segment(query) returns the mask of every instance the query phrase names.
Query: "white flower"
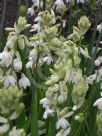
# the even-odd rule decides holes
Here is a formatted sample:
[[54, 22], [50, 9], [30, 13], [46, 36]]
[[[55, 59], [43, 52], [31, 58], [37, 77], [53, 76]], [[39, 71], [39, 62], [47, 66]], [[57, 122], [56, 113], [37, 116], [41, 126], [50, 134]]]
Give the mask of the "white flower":
[[20, 114], [16, 111], [14, 111], [11, 115], [9, 119], [12, 120], [18, 119], [17, 118], [19, 115]]
[[56, 0], [55, 4], [56, 6], [57, 11], [58, 10], [62, 8], [64, 5], [64, 1], [62, 0]]
[[34, 6], [30, 7], [32, 8], [28, 8], [27, 14], [31, 14], [29, 15], [32, 16], [36, 13], [34, 11]]
[[22, 73], [21, 78], [18, 83], [20, 88], [22, 88], [26, 89], [27, 86], [30, 86], [30, 82], [28, 78], [23, 74]]
[[5, 133], [9, 130], [10, 126], [7, 122], [9, 121], [5, 118], [1, 116], [0, 117], [0, 123], [3, 125], [0, 125], [0, 135], [4, 134]]
[[97, 32], [98, 30], [100, 34], [102, 30], [102, 23], [98, 25], [97, 26]]
[[14, 46], [14, 41], [10, 39], [10, 40], [7, 41], [6, 46], [7, 48], [12, 49]]
[[79, 114], [78, 116], [77, 114], [74, 119], [77, 120], [81, 119], [80, 118]]
[[10, 125], [8, 124], [2, 124], [4, 125], [0, 126], [0, 135], [4, 134], [5, 133], [10, 129]]
[[46, 98], [44, 98], [40, 100], [40, 104], [43, 104], [43, 108], [46, 108], [50, 103], [50, 101]]
[[100, 66], [100, 65], [102, 62], [102, 57], [98, 57], [95, 61], [94, 63], [96, 66]]
[[5, 49], [4, 50], [1, 54], [0, 52], [0, 65], [8, 67], [12, 64], [12, 57], [10, 53]]
[[12, 127], [14, 128], [9, 132], [9, 136], [26, 136], [25, 131], [22, 129], [16, 129], [16, 127]]
[[62, 117], [62, 118], [59, 119], [56, 124], [56, 128], [59, 129], [60, 127], [64, 129], [65, 129], [70, 125], [66, 119]]
[[61, 94], [61, 96], [60, 94], [57, 100], [59, 104], [63, 103], [65, 99], [64, 97], [65, 96]]
[[48, 66], [49, 64], [50, 66], [51, 62], [53, 62], [53, 60], [51, 56], [47, 56], [43, 58], [43, 61], [47, 63]]
[[13, 65], [15, 70], [18, 72], [22, 70], [22, 62], [20, 57], [16, 57], [18, 58], [14, 59]]
[[71, 130], [70, 126], [69, 128], [65, 130], [63, 136], [68, 136]]
[[47, 118], [49, 115], [54, 113], [54, 110], [52, 109], [50, 109], [47, 107], [43, 115], [43, 118], [46, 119], [47, 119]]
[[[81, 3], [84, 4], [85, 2], [85, 0], [77, 0], [77, 3]], [[87, 1], [88, 0], [86, 0], [86, 1]]]
[[97, 99], [93, 105], [93, 106], [97, 106], [101, 111], [102, 109], [102, 98], [98, 98], [100, 99]]
[[62, 129], [55, 135], [58, 136], [68, 136], [71, 130], [70, 126], [69, 128], [65, 130], [63, 129]]
[[52, 24], [55, 24], [56, 23], [56, 19], [54, 11], [51, 9], [52, 20]]
[[88, 79], [88, 83], [91, 84], [96, 80], [97, 74], [96, 73], [92, 75], [87, 78]]
[[35, 24], [32, 26], [32, 31], [35, 31], [40, 32], [41, 28], [39, 23]]
[[5, 76], [3, 79], [4, 83], [4, 87], [8, 88], [11, 84], [12, 85], [15, 86], [16, 82], [16, 80], [13, 76], [9, 75]]
[[66, 3], [69, 3], [70, 1], [71, 0], [66, 0]]
[[98, 71], [100, 76], [102, 76], [102, 69], [101, 67]]
[[42, 18], [43, 17], [39, 16], [35, 18], [34, 21], [37, 22], [38, 22], [42, 20]]
[[1, 116], [0, 117], [0, 123], [7, 123], [7, 119]]
[[84, 51], [84, 49], [80, 47], [80, 53], [85, 56], [85, 57], [90, 59], [90, 56], [89, 56], [87, 48], [86, 47]]
[[29, 60], [27, 64], [26, 63], [26, 68], [32, 68], [33, 66], [33, 60], [30, 56], [29, 59]]

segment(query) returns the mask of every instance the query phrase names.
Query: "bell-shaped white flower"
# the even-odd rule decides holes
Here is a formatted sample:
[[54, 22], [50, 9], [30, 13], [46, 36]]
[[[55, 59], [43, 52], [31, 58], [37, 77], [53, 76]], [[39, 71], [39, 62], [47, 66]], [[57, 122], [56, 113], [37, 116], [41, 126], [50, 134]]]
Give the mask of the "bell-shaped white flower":
[[69, 128], [65, 130], [63, 129], [62, 129], [55, 135], [58, 136], [68, 136], [71, 130], [70, 126]]
[[64, 1], [62, 0], [57, 0], [55, 1], [56, 9], [59, 10], [64, 6]]
[[53, 60], [51, 56], [47, 56], [43, 58], [43, 61], [47, 63], [48, 66], [49, 64], [50, 66], [51, 62], [53, 62]]
[[26, 68], [32, 68], [33, 66], [33, 60], [30, 56], [29, 59], [29, 60], [27, 64], [26, 63]]
[[42, 20], [42, 18], [43, 17], [39, 16], [35, 18], [34, 21], [37, 22], [38, 22]]
[[1, 135], [5, 133], [9, 130], [10, 126], [8, 123], [8, 120], [5, 118], [4, 117], [0, 116], [0, 123], [4, 124], [2, 125], [0, 125], [0, 135]]
[[95, 60], [94, 64], [97, 66], [101, 66], [100, 65], [102, 62], [101, 57], [99, 57]]
[[10, 39], [10, 40], [7, 41], [6, 46], [7, 48], [12, 49], [14, 46], [14, 41]]
[[98, 25], [97, 26], [97, 32], [98, 30], [100, 34], [102, 30], [102, 23]]
[[43, 104], [43, 108], [46, 108], [50, 103], [50, 101], [46, 98], [44, 98], [40, 100], [40, 104]]
[[93, 106], [97, 106], [98, 108], [98, 109], [102, 110], [102, 98], [98, 98], [100, 99], [97, 99], [93, 105]]
[[5, 48], [3, 52], [1, 53], [0, 54], [0, 65], [8, 67], [12, 64], [12, 54], [11, 56], [10, 52], [8, 52], [6, 48]]
[[27, 13], [28, 14], [31, 16], [33, 16], [35, 14], [34, 7], [33, 5], [30, 9], [29, 7]]
[[19, 113], [16, 111], [14, 111], [11, 115], [9, 119], [12, 120], [18, 119], [16, 118], [18, 117], [20, 113]]
[[21, 78], [18, 83], [20, 88], [24, 88], [25, 90], [29, 85], [30, 87], [30, 82], [28, 78], [23, 74], [22, 73]]
[[91, 84], [96, 80], [97, 76], [96, 72], [95, 74], [92, 75], [87, 78], [88, 79], [88, 83]]
[[47, 119], [48, 116], [54, 113], [54, 110], [49, 108], [50, 107], [47, 107], [43, 115], [43, 118], [46, 119]]
[[16, 127], [12, 127], [14, 128], [9, 132], [9, 136], [26, 136], [24, 129], [16, 129]]
[[15, 86], [16, 84], [16, 80], [13, 76], [9, 75], [5, 76], [3, 79], [4, 83], [4, 87], [7, 88], [11, 85]]
[[16, 72], [17, 71], [18, 72], [22, 70], [22, 62], [20, 57], [16, 57], [18, 58], [14, 59], [13, 66]]
[[35, 31], [40, 32], [41, 28], [39, 23], [35, 24], [32, 26], [32, 28], [31, 32]]
[[0, 126], [0, 135], [4, 134], [5, 133], [10, 129], [10, 125], [8, 124], [2, 124], [4, 125]]
[[88, 0], [77, 0], [77, 3], [82, 3], [83, 4]]
[[57, 129], [61, 128], [65, 129], [70, 125], [68, 121], [66, 119], [62, 117], [63, 118], [61, 118], [57, 121], [56, 126]]
[[0, 123], [7, 123], [9, 121], [7, 119], [1, 116], [0, 117]]
[[61, 94], [59, 95], [57, 100], [59, 104], [63, 103], [65, 100], [64, 96], [65, 95]]

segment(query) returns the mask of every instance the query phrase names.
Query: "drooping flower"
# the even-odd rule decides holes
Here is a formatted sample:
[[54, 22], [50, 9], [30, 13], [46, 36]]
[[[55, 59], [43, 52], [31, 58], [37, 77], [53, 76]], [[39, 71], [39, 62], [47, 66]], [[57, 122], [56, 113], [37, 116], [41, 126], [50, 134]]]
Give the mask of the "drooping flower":
[[14, 46], [14, 41], [10, 39], [10, 40], [7, 41], [6, 46], [7, 48], [12, 49]]
[[97, 99], [94, 103], [93, 106], [97, 106], [98, 108], [98, 109], [102, 110], [102, 98]]
[[16, 127], [12, 127], [14, 128], [9, 132], [9, 136], [26, 136], [24, 129], [16, 129]]
[[56, 128], [59, 129], [60, 127], [64, 129], [65, 129], [70, 125], [66, 119], [62, 117], [62, 118], [59, 119], [56, 124]]
[[11, 85], [14, 86], [16, 85], [16, 80], [13, 76], [9, 75], [5, 76], [3, 79], [4, 83], [4, 87], [7, 88]]
[[22, 70], [22, 62], [20, 57], [16, 57], [18, 58], [14, 59], [13, 65], [16, 72], [17, 71], [18, 72]]
[[26, 63], [26, 68], [32, 68], [33, 66], [33, 60], [30, 56], [29, 59], [29, 60], [27, 64]]
[[102, 56], [100, 56], [95, 60], [94, 64], [97, 66], [100, 66], [102, 62]]
[[71, 128], [69, 126], [66, 130], [62, 129], [55, 135], [57, 136], [68, 136], [71, 130]]
[[3, 52], [1, 53], [0, 54], [0, 65], [5, 66], [8, 68], [12, 63], [12, 57], [10, 53], [11, 52], [8, 52], [6, 48], [5, 48]]
[[2, 135], [8, 131], [10, 127], [10, 126], [7, 119], [1, 116], [0, 117], [0, 123], [2, 123], [2, 125], [0, 125], [0, 135]]
[[44, 98], [40, 100], [40, 104], [43, 104], [43, 108], [45, 108], [49, 105], [50, 101], [46, 98]]
[[58, 10], [62, 8], [64, 5], [64, 1], [62, 0], [56, 0], [55, 4], [56, 6], [57, 11]]
[[88, 0], [77, 0], [77, 3], [82, 3], [83, 4]]
[[18, 83], [20, 88], [24, 88], [25, 90], [29, 85], [30, 87], [30, 82], [28, 78], [22, 73], [21, 78]]
[[28, 15], [33, 16], [35, 14], [34, 7], [33, 5], [32, 7], [28, 8], [27, 14], [30, 14]]
[[43, 58], [43, 61], [47, 63], [48, 66], [49, 64], [50, 66], [51, 62], [53, 62], [53, 60], [51, 56], [47, 56]]
[[102, 30], [102, 23], [98, 25], [97, 26], [97, 32], [98, 30], [100, 34]]
[[46, 119], [47, 119], [48, 116], [54, 113], [54, 110], [49, 108], [50, 107], [47, 107], [43, 115], [43, 118]]
[[88, 79], [88, 83], [91, 84], [96, 80], [97, 76], [96, 72], [95, 74], [92, 75], [87, 78]]

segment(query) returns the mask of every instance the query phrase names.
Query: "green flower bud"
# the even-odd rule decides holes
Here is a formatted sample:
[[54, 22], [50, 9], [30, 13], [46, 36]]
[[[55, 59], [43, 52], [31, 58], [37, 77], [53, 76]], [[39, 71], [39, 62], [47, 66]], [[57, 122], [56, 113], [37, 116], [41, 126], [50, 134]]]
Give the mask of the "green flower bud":
[[25, 16], [27, 11], [27, 7], [25, 5], [21, 5], [20, 7], [20, 11], [19, 12], [20, 16]]
[[61, 111], [59, 114], [60, 119], [62, 117], [68, 112], [68, 108], [66, 107], [62, 110]]
[[27, 23], [26, 19], [24, 18], [26, 17], [21, 17], [21, 15], [18, 19], [18, 24], [17, 24], [19, 28], [19, 29], [23, 29]]
[[82, 16], [78, 22], [78, 26], [80, 30], [82, 35], [85, 34], [91, 25], [91, 24], [87, 16]]
[[25, 106], [23, 105], [22, 107], [22, 102], [21, 104], [20, 100], [22, 96], [22, 90], [19, 90], [17, 86], [12, 86], [14, 87], [10, 86], [9, 88], [5, 90], [6, 89], [0, 89], [0, 110], [2, 114], [11, 114], [9, 113], [16, 111], [19, 107], [20, 111], [22, 108], [20, 108]]
[[73, 85], [72, 96], [71, 94], [72, 97], [72, 101], [75, 103], [73, 104], [78, 104], [79, 103], [85, 99], [85, 96], [88, 90], [88, 84], [84, 78], [83, 80], [82, 80], [76, 84]]

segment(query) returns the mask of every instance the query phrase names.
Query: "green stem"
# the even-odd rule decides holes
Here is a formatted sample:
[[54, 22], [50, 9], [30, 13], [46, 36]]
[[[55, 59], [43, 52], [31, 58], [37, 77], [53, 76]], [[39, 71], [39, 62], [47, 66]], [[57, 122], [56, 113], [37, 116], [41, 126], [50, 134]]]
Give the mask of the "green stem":
[[[38, 95], [37, 91], [38, 93], [38, 88], [36, 84], [35, 88], [35, 90], [33, 86], [32, 89], [32, 115], [31, 128], [31, 136], [38, 136]], [[35, 77], [36, 82], [38, 82], [38, 76], [37, 71], [39, 59], [39, 52], [38, 55], [36, 62], [36, 66]], [[39, 51], [39, 45], [38, 47], [38, 53]]]

